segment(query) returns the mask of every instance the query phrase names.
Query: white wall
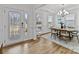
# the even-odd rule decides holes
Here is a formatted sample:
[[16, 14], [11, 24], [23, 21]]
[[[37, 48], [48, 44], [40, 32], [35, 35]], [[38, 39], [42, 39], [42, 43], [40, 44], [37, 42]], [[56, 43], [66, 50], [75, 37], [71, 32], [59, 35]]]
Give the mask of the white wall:
[[[34, 8], [29, 6], [24, 6], [24, 7], [20, 5], [16, 6], [17, 5], [0, 5], [0, 41], [9, 40], [8, 35], [8, 11], [9, 11], [13, 10], [14, 12], [14, 10], [20, 12], [23, 14], [25, 11], [28, 15], [28, 23], [27, 27], [28, 25], [28, 30], [26, 38], [23, 39], [30, 39], [35, 37], [36, 35], [36, 20], [35, 16], [36, 18], [36, 13], [40, 13], [42, 17], [41, 22], [42, 20], [42, 33], [44, 33], [50, 31], [48, 28], [48, 26], [47, 17], [51, 15], [52, 17], [53, 15], [53, 19], [51, 20], [53, 20], [52, 25], [54, 25], [55, 27], [56, 14], [53, 13], [49, 11], [41, 10], [36, 9], [38, 10], [31, 9]], [[75, 14], [75, 26], [78, 30], [79, 28], [79, 8], [75, 9], [74, 9], [70, 11], [71, 13]]]
[[[3, 10], [0, 6], [0, 14], [1, 12], [0, 17], [0, 43], [3, 39], [4, 41], [6, 36], [5, 35], [6, 33], [4, 29], [5, 28], [4, 23], [5, 25], [4, 21], [5, 23], [3, 15]], [[5, 34], [4, 35], [4, 33], [5, 33]], [[5, 37], [4, 38], [4, 36], [5, 36]]]
[[[9, 41], [10, 44], [11, 41], [8, 37], [8, 30], [9, 32], [8, 28], [8, 24], [9, 26], [8, 21], [8, 11], [14, 11], [21, 12], [22, 14], [23, 15], [23, 13], [25, 13], [29, 14], [28, 15], [28, 24], [27, 22], [28, 26], [27, 24], [28, 28], [27, 36], [25, 37], [20, 38], [23, 40], [25, 39], [25, 40], [33, 38], [32, 32], [33, 34], [32, 25], [33, 27], [32, 22], [33, 18], [32, 20], [33, 16], [32, 18], [33, 15], [31, 7], [28, 6], [24, 7], [19, 6], [19, 7], [15, 5], [10, 5], [12, 6], [8, 5], [7, 6], [5, 5], [0, 5], [0, 42], [5, 41]], [[22, 15], [22, 18], [24, 17]], [[24, 9], [23, 10], [23, 8], [24, 8]], [[24, 36], [24, 35], [23, 34], [23, 36]], [[12, 42], [13, 42], [13, 41], [12, 40]]]
[[36, 32], [37, 28], [36, 23], [37, 18], [36, 20], [36, 14], [39, 14], [41, 17], [42, 24], [42, 28], [41, 33], [45, 33], [50, 31], [50, 29], [48, 27], [48, 16], [52, 16], [53, 19], [51, 20], [53, 21], [52, 24], [53, 26], [54, 24], [54, 19], [53, 15], [54, 17], [53, 13], [42, 10], [37, 9], [36, 11], [35, 9], [34, 16], [34, 22], [33, 20], [34, 26], [34, 33], [35, 37], [38, 33]]
[[[54, 26], [56, 26], [56, 15], [57, 15], [57, 11], [55, 12], [55, 10], [53, 10], [53, 7], [52, 8], [49, 8], [50, 6], [48, 6], [47, 8], [43, 8], [44, 7], [40, 8], [41, 10], [38, 9], [36, 10], [37, 13], [41, 13], [43, 17], [43, 20], [42, 21], [44, 24], [43, 24], [43, 30], [42, 30], [44, 32], [48, 31], [48, 28], [46, 28], [47, 27], [47, 16], [48, 14], [52, 14], [53, 17], [53, 21], [52, 23]], [[67, 9], [70, 12], [70, 14], [73, 14], [74, 16], [75, 27], [76, 29], [79, 30], [79, 6], [78, 5], [72, 5], [68, 7], [68, 6], [65, 9]], [[49, 12], [47, 12], [46, 10], [48, 10], [48, 8], [49, 8]], [[51, 9], [52, 9], [52, 10], [54, 13], [51, 12]], [[47, 9], [45, 10], [45, 9]], [[45, 7], [45, 6], [44, 6]], [[43, 9], [44, 9], [44, 10]], [[42, 10], [43, 10], [43, 11]], [[44, 10], [45, 10], [45, 11]]]
[[[42, 33], [44, 33], [50, 31], [47, 26], [48, 26], [47, 19], [48, 15], [52, 15], [53, 17], [52, 21], [53, 19], [52, 25], [56, 26], [55, 21], [56, 21], [56, 17], [57, 13], [56, 15], [57, 11], [56, 13], [52, 13], [51, 11], [42, 10], [38, 9], [36, 10], [32, 10], [32, 15], [31, 13], [32, 17], [31, 19], [33, 19], [29, 21], [31, 25], [32, 24], [31, 26], [30, 24], [30, 31], [32, 31], [31, 34], [33, 34], [29, 37], [33, 37], [36, 36], [36, 13], [41, 14], [42, 18], [41, 21], [42, 19], [42, 25], [43, 29], [42, 27]], [[68, 11], [72, 14], [74, 14], [75, 20], [75, 25], [76, 29], [78, 29], [79, 31], [79, 7], [77, 5], [76, 9], [74, 6], [71, 10]]]

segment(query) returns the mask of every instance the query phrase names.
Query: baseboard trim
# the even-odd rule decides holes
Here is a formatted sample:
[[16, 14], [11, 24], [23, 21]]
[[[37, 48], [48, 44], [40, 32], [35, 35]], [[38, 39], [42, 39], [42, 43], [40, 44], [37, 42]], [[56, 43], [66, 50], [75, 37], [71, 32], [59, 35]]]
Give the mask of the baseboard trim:
[[40, 36], [45, 35], [50, 33], [52, 32], [48, 32], [40, 34], [39, 33]]
[[14, 46], [21, 44], [23, 44], [28, 42], [33, 41], [33, 39], [29, 39], [29, 40], [22, 41], [15, 43], [11, 43], [13, 44], [6, 45], [2, 47], [3, 49], [6, 48]]

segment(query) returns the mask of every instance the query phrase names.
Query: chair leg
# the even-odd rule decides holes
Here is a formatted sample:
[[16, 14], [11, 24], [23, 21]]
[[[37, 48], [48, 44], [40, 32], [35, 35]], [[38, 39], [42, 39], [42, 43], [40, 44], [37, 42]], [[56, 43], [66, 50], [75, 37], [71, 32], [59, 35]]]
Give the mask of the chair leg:
[[51, 32], [51, 36], [52, 38], [52, 34]]
[[54, 39], [56, 39], [56, 34], [54, 34]]
[[77, 35], [78, 44], [79, 42], [78, 36]]

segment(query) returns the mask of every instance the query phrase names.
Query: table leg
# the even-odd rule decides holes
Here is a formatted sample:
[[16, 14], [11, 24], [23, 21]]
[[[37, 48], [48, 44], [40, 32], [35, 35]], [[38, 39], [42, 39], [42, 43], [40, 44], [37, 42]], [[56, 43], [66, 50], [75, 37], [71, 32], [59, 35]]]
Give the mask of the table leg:
[[71, 40], [72, 39], [71, 34], [71, 32], [69, 32], [69, 39]]
[[61, 31], [59, 31], [59, 37], [61, 37]]

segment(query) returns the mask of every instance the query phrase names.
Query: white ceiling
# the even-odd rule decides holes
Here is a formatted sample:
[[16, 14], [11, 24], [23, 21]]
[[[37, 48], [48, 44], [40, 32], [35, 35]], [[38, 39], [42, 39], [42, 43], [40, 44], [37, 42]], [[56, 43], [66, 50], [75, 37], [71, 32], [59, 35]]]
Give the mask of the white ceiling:
[[36, 8], [40, 6], [39, 4], [0, 4], [0, 6], [6, 7], [7, 8], [11, 8], [23, 10], [32, 10], [32, 8]]
[[38, 10], [45, 10], [46, 12], [46, 10], [54, 13], [58, 11], [62, 8], [64, 7], [66, 10], [71, 10], [75, 8], [79, 8], [79, 4], [64, 4], [64, 6], [61, 4], [48, 4], [43, 6], [42, 6], [37, 9]]
[[[63, 7], [62, 4], [3, 4], [1, 5], [0, 6], [3, 6], [12, 8], [24, 10], [27, 10], [32, 9], [30, 10], [34, 9], [37, 10], [41, 9], [46, 11], [55, 12], [59, 10]], [[68, 10], [79, 7], [79, 4], [64, 4], [64, 8]]]

